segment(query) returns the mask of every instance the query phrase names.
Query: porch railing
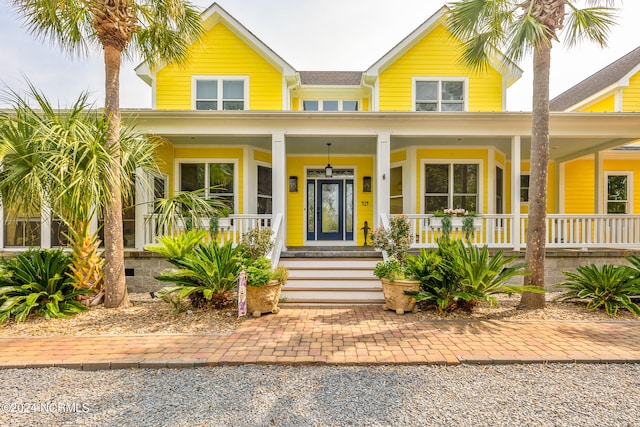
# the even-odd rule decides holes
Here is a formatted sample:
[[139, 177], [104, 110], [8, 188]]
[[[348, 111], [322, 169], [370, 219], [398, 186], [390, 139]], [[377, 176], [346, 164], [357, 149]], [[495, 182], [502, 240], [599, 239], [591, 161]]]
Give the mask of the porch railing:
[[[234, 245], [240, 243], [242, 236], [249, 231], [255, 228], [272, 227], [272, 215], [268, 214], [251, 214], [249, 215], [232, 215], [218, 220], [218, 233], [217, 238], [220, 243], [232, 242]], [[184, 230], [184, 225], [180, 224], [176, 230], [171, 231], [166, 229], [158, 230], [156, 215], [145, 215], [145, 232], [144, 239], [145, 245], [150, 244], [157, 244], [157, 238], [163, 235], [177, 233]], [[209, 218], [197, 218], [199, 228], [209, 229]]]
[[[546, 219], [547, 223], [547, 236], [546, 247], [551, 248], [621, 248], [640, 247], [640, 215], [606, 215], [548, 214]], [[505, 248], [519, 250], [526, 247], [528, 215], [484, 214], [474, 218], [474, 231], [469, 235], [471, 243], [497, 248]], [[408, 214], [415, 240], [412, 248], [433, 247], [437, 245], [437, 240], [442, 234], [441, 219], [427, 214]], [[465, 235], [460, 224], [453, 224], [451, 236], [463, 239]], [[388, 217], [384, 214], [380, 220], [383, 225], [388, 226]]]

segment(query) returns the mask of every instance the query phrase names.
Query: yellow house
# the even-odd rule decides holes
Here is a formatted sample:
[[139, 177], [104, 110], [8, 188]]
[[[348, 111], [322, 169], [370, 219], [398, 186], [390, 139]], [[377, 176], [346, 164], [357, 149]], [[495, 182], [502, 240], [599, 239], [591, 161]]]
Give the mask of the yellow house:
[[[235, 239], [248, 228], [268, 224], [276, 231], [279, 250], [296, 247], [365, 245], [366, 230], [384, 223], [390, 214], [408, 214], [415, 230], [416, 247], [431, 246], [441, 231], [434, 213], [458, 207], [476, 214], [474, 242], [517, 250], [523, 249], [526, 239], [531, 113], [506, 112], [506, 89], [521, 77], [522, 70], [496, 52], [489, 69], [477, 74], [459, 64], [460, 43], [446, 28], [447, 8], [438, 11], [364, 71], [300, 71], [295, 69], [220, 6], [215, 3], [201, 14], [207, 32], [191, 47], [188, 65], [160, 64], [154, 68], [143, 62], [135, 71], [152, 89], [152, 109], [123, 112], [123, 116], [143, 131], [162, 136], [166, 141], [161, 151], [163, 177], [155, 178], [153, 194], [137, 192], [137, 207], [128, 214], [125, 241], [130, 250], [140, 250], [155, 239], [144, 202], [166, 194], [219, 185], [207, 193], [226, 199], [233, 213], [219, 222], [226, 238]], [[640, 243], [640, 222], [631, 215], [640, 209], [634, 205], [636, 158], [631, 143], [640, 138], [638, 107], [640, 103], [639, 50], [630, 53], [635, 64], [591, 92], [571, 89], [553, 102], [559, 112], [551, 114], [548, 215], [549, 247], [630, 246]], [[1, 239], [5, 248], [27, 246], [30, 223], [25, 221]], [[52, 246], [50, 226], [43, 221], [38, 244]], [[618, 191], [626, 184], [626, 193]]]

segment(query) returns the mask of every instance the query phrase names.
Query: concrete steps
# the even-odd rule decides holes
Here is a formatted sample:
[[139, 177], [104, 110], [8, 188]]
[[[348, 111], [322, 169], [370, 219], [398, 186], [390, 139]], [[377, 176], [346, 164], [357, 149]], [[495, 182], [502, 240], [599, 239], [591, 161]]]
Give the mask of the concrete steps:
[[284, 253], [280, 260], [280, 265], [286, 266], [289, 271], [289, 278], [287, 283], [282, 289], [283, 305], [311, 306], [316, 305], [364, 305], [383, 304], [384, 300], [379, 279], [372, 274], [376, 263], [381, 260], [379, 253], [369, 251], [367, 254], [357, 254], [353, 257], [353, 251], [348, 251], [338, 254], [334, 252], [329, 253], [325, 252], [307, 252], [303, 254], [299, 252], [294, 255]]

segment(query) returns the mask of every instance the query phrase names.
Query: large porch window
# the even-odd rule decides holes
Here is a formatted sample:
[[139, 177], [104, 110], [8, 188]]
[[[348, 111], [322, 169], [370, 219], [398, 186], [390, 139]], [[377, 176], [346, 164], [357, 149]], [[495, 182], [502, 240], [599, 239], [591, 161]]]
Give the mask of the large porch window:
[[460, 163], [428, 163], [424, 165], [425, 175], [424, 213], [432, 213], [446, 209], [453, 209], [462, 208], [471, 212], [478, 212], [479, 190], [478, 182], [479, 180], [479, 164], [475, 163], [464, 164]]
[[4, 225], [4, 247], [23, 247], [40, 246], [41, 240], [41, 220], [40, 216], [14, 216], [7, 220]]
[[402, 170], [402, 165], [397, 167], [392, 167], [390, 170], [390, 214], [401, 214], [404, 212], [403, 201], [403, 193]]
[[606, 210], [607, 214], [625, 214], [629, 213], [630, 199], [629, 183], [632, 182], [631, 173], [627, 173], [623, 174], [606, 174], [607, 193], [606, 206]]
[[184, 162], [179, 164], [180, 178], [180, 191], [192, 191], [203, 190], [202, 196], [209, 198], [214, 196], [223, 201], [228, 206], [232, 213], [236, 212], [235, 199], [235, 164], [230, 162]]

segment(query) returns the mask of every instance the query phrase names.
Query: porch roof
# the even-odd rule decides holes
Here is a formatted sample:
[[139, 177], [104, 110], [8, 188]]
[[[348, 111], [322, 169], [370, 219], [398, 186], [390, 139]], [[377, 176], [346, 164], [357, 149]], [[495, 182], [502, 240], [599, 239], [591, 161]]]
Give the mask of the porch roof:
[[[297, 112], [221, 111], [123, 110], [123, 119], [135, 123], [139, 130], [164, 136], [176, 145], [236, 144], [251, 145], [266, 149], [271, 148], [271, 134], [282, 131], [287, 137], [287, 152], [304, 154], [313, 152], [326, 153], [326, 142], [337, 142], [332, 148], [332, 154], [349, 153], [374, 154], [378, 134], [387, 133], [391, 134], [391, 150], [413, 145], [426, 146], [495, 147], [509, 155], [511, 137], [522, 136], [522, 157], [528, 159], [532, 118], [529, 112], [465, 113], [413, 112]], [[558, 161], [565, 161], [624, 145], [640, 139], [639, 113], [570, 113], [559, 112], [550, 114], [550, 159]]]

